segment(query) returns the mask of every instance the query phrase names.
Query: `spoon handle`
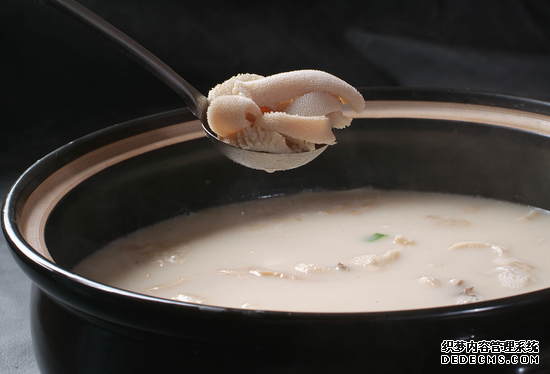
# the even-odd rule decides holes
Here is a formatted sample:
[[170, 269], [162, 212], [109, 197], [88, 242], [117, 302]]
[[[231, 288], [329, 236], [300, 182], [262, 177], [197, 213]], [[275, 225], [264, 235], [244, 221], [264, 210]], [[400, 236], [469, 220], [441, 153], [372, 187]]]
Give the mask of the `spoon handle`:
[[208, 99], [181, 77], [167, 65], [146, 49], [122, 32], [88, 9], [74, 0], [35, 0], [36, 3], [47, 5], [57, 10], [72, 19], [110, 44], [145, 68], [170, 87], [186, 102], [192, 113], [204, 123], [206, 118], [206, 110], [208, 106]]

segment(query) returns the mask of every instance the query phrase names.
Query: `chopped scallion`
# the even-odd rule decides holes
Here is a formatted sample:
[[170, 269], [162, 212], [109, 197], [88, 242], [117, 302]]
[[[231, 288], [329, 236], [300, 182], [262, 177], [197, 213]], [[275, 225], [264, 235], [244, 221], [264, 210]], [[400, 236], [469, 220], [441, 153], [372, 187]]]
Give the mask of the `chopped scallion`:
[[368, 236], [370, 237], [365, 238], [365, 241], [370, 242], [372, 242], [382, 238], [387, 237], [387, 235], [378, 233], [375, 233], [375, 234]]

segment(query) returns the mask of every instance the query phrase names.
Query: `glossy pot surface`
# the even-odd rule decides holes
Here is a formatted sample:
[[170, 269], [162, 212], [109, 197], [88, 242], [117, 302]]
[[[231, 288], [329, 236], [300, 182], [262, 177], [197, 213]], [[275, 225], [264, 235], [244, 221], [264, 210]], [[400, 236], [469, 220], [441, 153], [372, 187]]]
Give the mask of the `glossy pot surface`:
[[232, 309], [191, 304], [131, 293], [94, 282], [70, 272], [76, 263], [112, 240], [161, 220], [222, 204], [313, 190], [344, 190], [362, 187], [441, 192], [488, 197], [550, 209], [550, 104], [520, 98], [481, 93], [431, 89], [363, 89], [368, 104], [362, 117], [354, 120], [351, 128], [337, 132], [338, 143], [301, 169], [272, 173], [247, 169], [222, 157], [201, 132], [200, 125], [185, 108], [117, 125], [73, 142], [37, 162], [17, 181], [5, 200], [2, 220], [3, 228], [17, 262], [35, 283], [32, 300], [32, 326], [36, 357], [43, 373], [199, 372], [226, 370], [245, 372], [328, 372], [354, 370], [388, 373], [463, 372], [464, 365], [442, 364], [442, 341], [531, 340], [539, 342], [538, 365], [524, 363], [467, 366], [469, 372], [537, 373], [547, 369], [550, 343], [550, 293], [548, 289], [508, 298], [465, 305], [417, 310], [364, 313], [293, 313]]

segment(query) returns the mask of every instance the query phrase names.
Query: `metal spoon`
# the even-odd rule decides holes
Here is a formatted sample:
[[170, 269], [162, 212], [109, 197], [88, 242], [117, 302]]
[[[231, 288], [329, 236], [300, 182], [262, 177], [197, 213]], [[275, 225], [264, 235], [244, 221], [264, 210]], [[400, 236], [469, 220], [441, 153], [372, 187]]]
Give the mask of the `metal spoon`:
[[206, 113], [209, 104], [207, 98], [192, 86], [162, 61], [132, 39], [91, 11], [74, 0], [35, 0], [36, 3], [50, 6], [72, 19], [110, 44], [145, 68], [170, 87], [185, 101], [191, 111], [200, 121], [207, 136], [224, 155], [237, 163], [253, 169], [264, 170], [270, 172], [297, 168], [311, 161], [326, 149], [326, 145], [313, 151], [307, 152], [287, 154], [277, 154], [248, 150], [230, 145], [218, 139], [207, 123]]

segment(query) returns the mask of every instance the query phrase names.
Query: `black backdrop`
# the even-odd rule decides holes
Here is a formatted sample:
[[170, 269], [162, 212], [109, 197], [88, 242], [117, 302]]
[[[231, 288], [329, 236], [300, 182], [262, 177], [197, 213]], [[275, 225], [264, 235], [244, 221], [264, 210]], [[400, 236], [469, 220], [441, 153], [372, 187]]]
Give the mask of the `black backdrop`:
[[[206, 95], [210, 87], [238, 73], [250, 72], [266, 75], [289, 70], [308, 68], [325, 70], [357, 86], [419, 86], [461, 88], [508, 93], [550, 100], [550, 2], [542, 0], [483, 0], [440, 1], [398, 0], [368, 1], [286, 1], [270, 2], [154, 0], [82, 0], [81, 2], [149, 49]], [[141, 116], [184, 106], [178, 96], [142, 68], [75, 23], [47, 6], [34, 4], [31, 0], [0, 0], [0, 110], [2, 121], [0, 151], [0, 172], [17, 173], [43, 155], [68, 142], [95, 130]]]

